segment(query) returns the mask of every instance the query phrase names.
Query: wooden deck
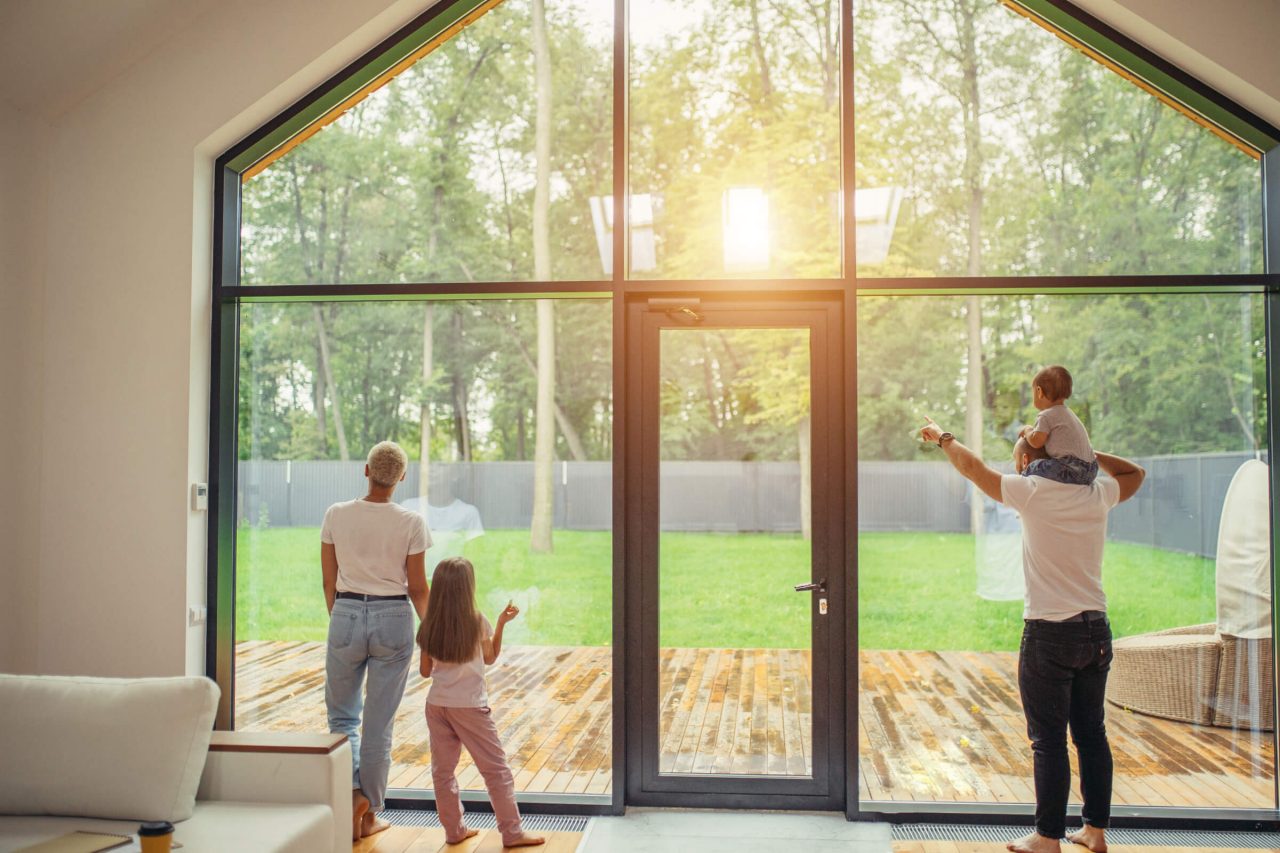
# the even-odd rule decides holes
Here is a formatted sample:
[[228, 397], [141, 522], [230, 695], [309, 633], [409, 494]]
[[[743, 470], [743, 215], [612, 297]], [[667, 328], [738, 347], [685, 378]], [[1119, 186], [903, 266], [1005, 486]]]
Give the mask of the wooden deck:
[[[861, 653], [860, 788], [863, 799], [1007, 803], [1032, 802], [1031, 764], [1016, 684], [1016, 654], [1002, 653], [868, 651]], [[676, 772], [803, 774], [811, 767], [809, 657], [801, 651], [677, 649], [664, 654], [661, 769]], [[521, 792], [608, 794], [611, 789], [611, 649], [599, 647], [511, 647], [489, 673], [490, 701]], [[1116, 805], [1273, 808], [1273, 749], [1269, 733], [1191, 726], [1108, 708], [1108, 724], [1116, 765]], [[246, 730], [325, 730], [323, 643], [248, 642], [237, 645], [236, 727]], [[397, 719], [391, 787], [430, 787], [430, 757], [423, 710], [427, 685], [413, 669]], [[481, 790], [484, 784], [464, 753], [458, 780], [463, 789]]]

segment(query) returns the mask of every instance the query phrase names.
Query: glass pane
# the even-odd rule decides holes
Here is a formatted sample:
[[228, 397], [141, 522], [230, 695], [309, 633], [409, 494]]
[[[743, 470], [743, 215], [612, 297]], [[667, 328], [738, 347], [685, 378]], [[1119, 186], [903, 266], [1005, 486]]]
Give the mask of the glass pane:
[[631, 4], [630, 157], [631, 223], [630, 276], [638, 278], [834, 277], [840, 275], [839, 192], [839, 19], [836, 0], [816, 4], [795, 0], [768, 2], [636, 0]]
[[1125, 275], [1262, 272], [1260, 161], [1107, 68], [997, 0], [858, 0], [856, 5], [855, 72], [857, 177], [858, 273], [865, 276]]
[[[597, 209], [600, 198], [612, 192], [612, 3], [607, 0], [545, 0], [545, 30], [533, 26], [532, 0], [505, 0], [255, 176], [243, 184], [242, 279], [244, 284], [295, 284], [581, 280], [608, 278], [611, 255]], [[537, 74], [539, 46], [547, 52], [547, 77]]]
[[[319, 528], [328, 505], [364, 495], [363, 459], [372, 443], [388, 438], [402, 444], [411, 461], [393, 499], [426, 515], [434, 543], [427, 553], [428, 573], [444, 556], [465, 555], [476, 567], [479, 607], [492, 621], [509, 599], [522, 609], [507, 629], [502, 655], [486, 674], [493, 713], [520, 792], [607, 794], [611, 789], [612, 438], [611, 309], [607, 300], [462, 302], [256, 303], [241, 306], [235, 724], [240, 730], [327, 730], [324, 690], [327, 617], [321, 584]], [[427, 684], [418, 675], [416, 652], [394, 731], [391, 788], [426, 788], [432, 785], [424, 706]], [[538, 313], [550, 311], [555, 361], [541, 366], [553, 380], [554, 407], [543, 425], [537, 420]], [[535, 513], [534, 480], [541, 461], [553, 487], [547, 513]], [[483, 780], [465, 755], [457, 776], [464, 789], [484, 790]], [[554, 429], [553, 453], [538, 457], [538, 437], [542, 429]], [[534, 546], [539, 532], [550, 546]]]
[[858, 299], [860, 772], [862, 799], [1032, 803], [1032, 762], [1017, 677], [1025, 591], [1021, 526], [1018, 514], [976, 492], [931, 445], [923, 445], [910, 434], [928, 414], [999, 469], [1012, 473], [1011, 449], [1020, 425], [1034, 422], [1033, 377], [1044, 364], [1064, 364], [1075, 380], [1067, 405], [1083, 421], [1095, 449], [1131, 458], [1148, 471], [1138, 495], [1110, 511], [1101, 574], [1114, 641], [1104, 718], [1115, 761], [1114, 806], [1273, 808], [1274, 788], [1267, 422], [1263, 297], [1249, 294], [1177, 295], [1103, 295], [866, 297]]
[[659, 769], [661, 773], [812, 776], [811, 625], [812, 592], [796, 593], [794, 585], [811, 581], [809, 443], [810, 437], [809, 348], [808, 329], [699, 329], [662, 329], [661, 338], [659, 617], [660, 651]]

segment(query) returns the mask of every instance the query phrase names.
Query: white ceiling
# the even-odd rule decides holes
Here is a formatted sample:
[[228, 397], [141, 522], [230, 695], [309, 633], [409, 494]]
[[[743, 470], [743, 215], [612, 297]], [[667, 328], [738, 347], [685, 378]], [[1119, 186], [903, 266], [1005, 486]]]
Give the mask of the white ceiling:
[[[0, 0], [0, 101], [51, 124], [160, 46], [168, 37], [189, 26], [226, 0]], [[1080, 5], [1272, 123], [1280, 127], [1280, 51], [1275, 50], [1274, 33], [1280, 31], [1280, 0], [1230, 0], [1230, 4], [1197, 0], [1075, 0]], [[1223, 15], [1224, 6], [1234, 13]]]
[[218, 0], [0, 0], [0, 98], [24, 112], [50, 123], [140, 61], [170, 37], [216, 6]]

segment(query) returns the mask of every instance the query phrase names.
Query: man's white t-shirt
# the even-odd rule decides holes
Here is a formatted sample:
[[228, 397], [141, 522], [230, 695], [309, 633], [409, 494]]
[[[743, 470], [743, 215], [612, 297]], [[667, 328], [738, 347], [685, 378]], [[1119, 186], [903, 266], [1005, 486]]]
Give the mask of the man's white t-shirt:
[[337, 591], [377, 595], [399, 595], [407, 593], [406, 559], [409, 555], [426, 552], [432, 541], [423, 516], [392, 502], [383, 503], [357, 499], [334, 504], [326, 511], [321, 532], [322, 542], [334, 545], [338, 564]]
[[[482, 647], [478, 643], [475, 654], [469, 661], [461, 663], [449, 663], [432, 660], [431, 683], [426, 701], [437, 706], [459, 708], [488, 707], [488, 700]], [[484, 640], [492, 639], [493, 634], [491, 623], [481, 614], [481, 633]]]
[[1112, 478], [1099, 478], [1089, 486], [1065, 484], [1039, 477], [1014, 474], [1001, 477], [1002, 502], [1020, 513], [1023, 530], [1023, 562], [1026, 587], [1024, 619], [1063, 620], [1087, 610], [1106, 611], [1106, 598], [1102, 588], [1101, 571], [1108, 513], [1119, 501], [1119, 484]]

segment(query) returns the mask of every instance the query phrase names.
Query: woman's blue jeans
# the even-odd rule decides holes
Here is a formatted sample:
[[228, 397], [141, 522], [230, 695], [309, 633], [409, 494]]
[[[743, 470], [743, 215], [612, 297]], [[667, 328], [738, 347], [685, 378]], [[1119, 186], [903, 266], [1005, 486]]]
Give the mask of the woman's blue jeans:
[[383, 809], [389, 773], [394, 719], [404, 693], [414, 646], [414, 610], [408, 601], [364, 601], [349, 599], [336, 599], [330, 618], [326, 664], [325, 694], [330, 732], [346, 734], [351, 744], [353, 760], [353, 787], [362, 790], [374, 810]]

